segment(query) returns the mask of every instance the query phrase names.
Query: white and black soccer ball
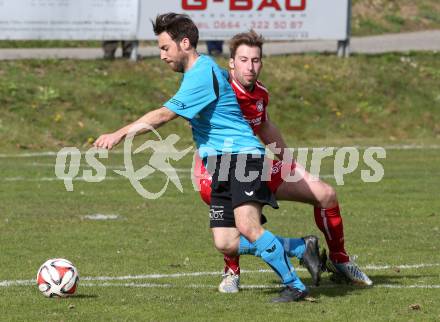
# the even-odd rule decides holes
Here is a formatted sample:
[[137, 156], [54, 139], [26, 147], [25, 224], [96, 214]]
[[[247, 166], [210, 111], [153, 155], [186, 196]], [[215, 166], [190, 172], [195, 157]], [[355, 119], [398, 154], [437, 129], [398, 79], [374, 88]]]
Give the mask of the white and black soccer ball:
[[77, 269], [70, 261], [60, 258], [50, 259], [43, 263], [39, 269], [37, 275], [37, 281], [38, 287], [44, 296], [49, 297], [67, 297], [74, 294], [78, 285], [79, 277]]

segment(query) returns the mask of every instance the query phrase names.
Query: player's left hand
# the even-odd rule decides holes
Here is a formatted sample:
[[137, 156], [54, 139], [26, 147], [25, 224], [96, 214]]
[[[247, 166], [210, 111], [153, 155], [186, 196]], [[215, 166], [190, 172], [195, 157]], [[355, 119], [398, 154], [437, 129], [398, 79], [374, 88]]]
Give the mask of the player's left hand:
[[120, 142], [122, 138], [115, 131], [114, 133], [106, 134], [101, 135], [93, 144], [95, 148], [102, 148], [110, 150], [111, 149]]

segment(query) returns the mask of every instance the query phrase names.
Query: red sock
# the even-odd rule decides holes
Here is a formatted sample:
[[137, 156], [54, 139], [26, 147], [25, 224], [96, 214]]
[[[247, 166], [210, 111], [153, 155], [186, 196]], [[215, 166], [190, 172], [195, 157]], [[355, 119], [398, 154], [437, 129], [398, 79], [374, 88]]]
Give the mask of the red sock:
[[326, 209], [317, 207], [314, 208], [314, 213], [315, 221], [319, 229], [321, 230], [325, 237], [329, 248], [329, 256], [332, 261], [336, 263], [344, 263], [349, 261], [349, 258], [345, 250], [344, 245], [344, 238], [342, 216], [341, 218], [340, 212], [339, 205], [334, 206], [336, 207]]
[[239, 256], [229, 256], [224, 254], [225, 269], [224, 270], [225, 274], [230, 268], [232, 270], [234, 274], [239, 275], [240, 273], [239, 260]]

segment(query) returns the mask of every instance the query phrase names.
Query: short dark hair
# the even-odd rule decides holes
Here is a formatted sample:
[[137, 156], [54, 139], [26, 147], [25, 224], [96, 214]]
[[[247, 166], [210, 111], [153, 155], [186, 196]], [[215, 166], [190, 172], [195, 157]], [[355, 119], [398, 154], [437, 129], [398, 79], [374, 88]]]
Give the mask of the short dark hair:
[[188, 38], [192, 47], [196, 48], [198, 43], [199, 35], [198, 29], [197, 27], [188, 15], [184, 14], [171, 13], [162, 14], [157, 16], [155, 22], [152, 21], [153, 27], [154, 32], [156, 36], [160, 35], [163, 32], [167, 32], [170, 36], [173, 41], [178, 42], [185, 38]]
[[264, 38], [253, 30], [252, 29], [248, 32], [242, 33], [240, 33], [234, 36], [233, 37], [230, 41], [229, 45], [230, 51], [230, 57], [234, 59], [236, 52], [237, 48], [242, 45], [246, 45], [252, 47], [258, 47], [260, 50], [260, 59], [262, 56], [263, 52], [262, 47], [264, 42]]

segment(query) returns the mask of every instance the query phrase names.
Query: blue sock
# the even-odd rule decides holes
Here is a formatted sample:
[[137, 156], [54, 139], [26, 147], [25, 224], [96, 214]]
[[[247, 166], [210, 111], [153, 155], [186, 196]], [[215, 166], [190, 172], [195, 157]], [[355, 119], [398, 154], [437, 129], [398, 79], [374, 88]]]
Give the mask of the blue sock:
[[303, 239], [301, 238], [285, 238], [277, 235], [275, 236], [278, 240], [283, 246], [285, 251], [289, 257], [295, 257], [299, 259], [302, 259], [302, 257], [305, 251], [305, 243]]
[[260, 237], [259, 239], [254, 242], [258, 253], [261, 254], [261, 258], [276, 272], [281, 279], [283, 284], [302, 290], [306, 289], [305, 285], [301, 282], [287, 256], [282, 245], [274, 235], [270, 232], [266, 230]]
[[239, 255], [244, 255], [248, 254], [256, 256], [256, 249], [254, 243], [251, 242], [243, 236], [241, 234], [240, 236], [239, 251]]
[[[282, 245], [285, 251], [289, 257], [295, 257], [301, 260], [305, 250], [305, 241], [301, 238], [286, 238], [275, 235], [275, 236]], [[261, 256], [257, 251], [255, 244], [251, 242], [241, 235], [240, 237], [239, 252], [240, 255], [253, 255], [259, 257]]]

